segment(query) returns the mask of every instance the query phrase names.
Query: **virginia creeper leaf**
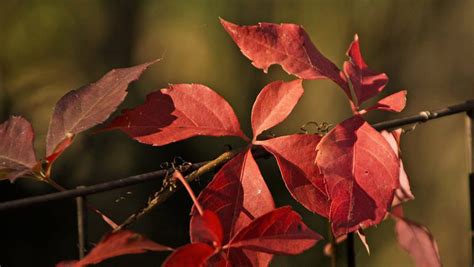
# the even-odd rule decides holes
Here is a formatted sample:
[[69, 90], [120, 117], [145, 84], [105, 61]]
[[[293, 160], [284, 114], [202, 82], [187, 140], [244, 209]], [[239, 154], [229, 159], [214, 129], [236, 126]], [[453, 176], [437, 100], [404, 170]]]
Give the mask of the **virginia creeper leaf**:
[[[158, 60], [132, 67], [112, 70], [95, 83], [80, 88], [76, 90], [71, 91], [65, 95], [56, 103], [50, 123], [46, 143], [46, 156], [50, 156], [54, 153], [63, 152], [58, 150], [58, 146], [67, 138], [71, 138], [75, 135], [99, 124], [106, 120], [116, 109], [123, 101], [127, 94], [128, 85], [139, 78], [142, 73], [152, 64]], [[64, 150], [65, 146], [60, 149]]]
[[221, 19], [221, 23], [246, 57], [250, 59], [255, 67], [261, 69], [266, 73], [269, 67], [274, 64], [279, 64], [288, 73], [303, 79], [323, 79], [327, 78], [332, 80], [341, 87], [350, 99], [350, 93], [347, 83], [337, 66], [324, 56], [321, 53], [312, 42], [309, 36], [301, 26], [293, 24], [284, 24], [262, 23], [250, 26], [240, 26]]
[[273, 254], [266, 253], [262, 252], [259, 252], [252, 250], [240, 248], [235, 248], [233, 247], [226, 251], [228, 259], [234, 266], [245, 267], [251, 267], [258, 266], [264, 267], [268, 266], [273, 258]]
[[0, 125], [0, 179], [9, 179], [13, 182], [17, 178], [24, 175], [32, 173], [32, 168], [36, 165], [37, 161], [33, 145], [34, 137], [34, 132], [30, 123], [22, 117], [12, 116], [11, 118]]
[[279, 81], [273, 82], [264, 87], [257, 97], [257, 98], [253, 106], [251, 120], [253, 131], [253, 138], [256, 139], [259, 134], [283, 121], [291, 112], [301, 97], [304, 91], [302, 85], [302, 80], [293, 80], [295, 81], [287, 82]]
[[380, 223], [383, 219], [393, 200], [394, 192], [399, 187], [399, 159], [384, 137], [359, 116], [354, 116], [339, 124], [326, 135], [321, 140], [317, 147], [316, 163], [324, 177], [326, 183], [328, 195], [331, 201], [329, 215], [334, 236], [339, 236]]
[[209, 210], [204, 210], [203, 215], [197, 214], [191, 217], [190, 228], [190, 235], [192, 243], [205, 243], [213, 246], [218, 247], [222, 245], [223, 236], [223, 232], [222, 227], [220, 220], [217, 215], [213, 212]]
[[211, 89], [203, 85], [197, 84], [178, 84], [176, 85], [170, 85], [169, 88], [159, 90], [148, 95], [145, 103], [133, 109], [126, 110], [109, 125], [108, 124], [107, 129], [120, 129], [139, 142], [156, 146], [160, 146], [189, 138], [195, 136], [236, 136], [247, 139], [240, 129], [240, 125], [236, 116], [231, 106], [219, 95]]
[[366, 109], [367, 111], [374, 110], [382, 110], [394, 112], [400, 112], [405, 108], [406, 104], [406, 97], [407, 91], [403, 90], [388, 96], [384, 98], [378, 102], [373, 106], [370, 107]]
[[293, 211], [288, 205], [274, 210], [254, 220], [247, 226], [240, 230], [230, 243], [230, 247], [237, 247], [275, 254], [298, 254], [310, 248], [318, 241], [322, 239], [320, 235], [314, 232], [303, 223], [300, 215]]
[[[250, 150], [249, 148], [225, 164], [208, 185], [199, 195], [198, 200], [204, 210], [210, 210], [216, 213], [221, 221], [224, 234], [223, 244], [227, 243], [235, 233], [247, 225], [256, 218], [274, 209], [274, 202]], [[193, 217], [198, 213], [193, 209]]]
[[412, 200], [415, 198], [411, 191], [409, 178], [404, 168], [402, 160], [400, 154], [400, 140], [402, 129], [398, 129], [390, 132], [386, 131], [381, 132], [382, 136], [386, 139], [399, 159], [400, 170], [399, 171], [399, 187], [395, 192], [394, 200], [393, 201], [392, 206], [395, 206], [407, 201]]
[[321, 136], [310, 134], [296, 134], [292, 135], [274, 138], [257, 142], [261, 145], [276, 158], [279, 168], [286, 186], [293, 197], [307, 209], [327, 218], [329, 210], [329, 200], [322, 176], [314, 163], [316, 155], [315, 148], [321, 139]]
[[442, 266], [439, 253], [438, 247], [436, 242], [429, 230], [424, 226], [401, 217], [395, 217], [396, 223], [395, 228], [400, 246], [410, 254], [417, 267], [433, 267]]
[[382, 91], [386, 85], [388, 81], [388, 76], [384, 73], [378, 73], [370, 70], [362, 57], [360, 50], [359, 39], [357, 35], [355, 35], [354, 40], [350, 45], [347, 54], [351, 60], [345, 62], [343, 67], [344, 71], [349, 78], [351, 82], [356, 98], [359, 105], [363, 102], [373, 97]]
[[87, 256], [79, 261], [73, 262], [71, 261], [58, 264], [58, 266], [63, 266], [80, 267], [99, 263], [107, 259], [128, 254], [138, 254], [150, 251], [172, 251], [173, 249], [156, 243], [136, 233], [129, 231], [118, 231], [120, 232], [113, 233], [106, 236], [93, 248]]
[[188, 244], [177, 249], [166, 259], [162, 266], [165, 267], [180, 267], [184, 266], [189, 267], [198, 267], [207, 266], [207, 259], [213, 255], [215, 251], [215, 248], [206, 244], [202, 243], [194, 243], [192, 244]]

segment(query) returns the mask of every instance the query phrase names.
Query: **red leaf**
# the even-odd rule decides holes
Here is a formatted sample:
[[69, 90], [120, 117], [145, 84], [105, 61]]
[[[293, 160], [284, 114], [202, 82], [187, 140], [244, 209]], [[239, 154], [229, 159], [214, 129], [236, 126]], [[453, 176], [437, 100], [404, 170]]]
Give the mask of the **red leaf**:
[[209, 258], [214, 254], [215, 250], [214, 248], [206, 244], [202, 243], [194, 243], [192, 244], [188, 244], [179, 248], [172, 253], [165, 261], [162, 266], [165, 267], [180, 267], [184, 266], [189, 267], [199, 267], [206, 266], [207, 260]]
[[[112, 70], [105, 75], [97, 82], [70, 92], [63, 96], [57, 103], [54, 109], [48, 132], [46, 143], [46, 151], [47, 157], [58, 152], [58, 147], [64, 140], [93, 127], [105, 121], [110, 115], [122, 102], [127, 94], [128, 85], [139, 78], [142, 73], [152, 64], [156, 63], [157, 59], [155, 61], [132, 67]], [[61, 153], [66, 147], [62, 147]]]
[[[198, 199], [203, 209], [214, 211], [218, 216], [221, 221], [224, 234], [223, 244], [226, 244], [236, 232], [249, 224], [254, 219], [274, 209], [273, 199], [266, 185], [250, 150], [249, 149], [237, 155], [237, 156], [222, 167], [220, 171], [216, 174], [212, 181], [199, 195]], [[197, 212], [193, 210], [193, 216], [196, 216]]]
[[17, 178], [24, 175], [32, 173], [32, 168], [36, 165], [37, 161], [33, 145], [34, 137], [34, 132], [32, 126], [28, 121], [21, 117], [12, 116], [11, 118], [0, 125], [0, 179], [9, 179], [13, 182]]
[[378, 73], [373, 71], [369, 69], [367, 65], [363, 59], [360, 51], [359, 40], [357, 35], [355, 35], [354, 40], [351, 44], [346, 54], [350, 57], [350, 61], [346, 61], [344, 64], [344, 71], [349, 78], [352, 84], [355, 95], [357, 99], [359, 105], [363, 102], [371, 98], [381, 92], [384, 88], [388, 81], [388, 76], [384, 73]]
[[329, 210], [329, 201], [323, 179], [314, 163], [314, 159], [316, 156], [315, 148], [321, 139], [319, 135], [303, 134], [295, 134], [257, 142], [274, 155], [276, 159], [286, 186], [293, 197], [306, 208], [311, 211], [319, 214], [327, 218]]
[[424, 226], [406, 219], [397, 217], [395, 228], [400, 246], [410, 254], [417, 267], [431, 267], [442, 266], [442, 265], [437, 244], [429, 230]]
[[273, 82], [264, 87], [257, 97], [257, 98], [253, 106], [251, 119], [253, 131], [253, 137], [256, 141], [257, 136], [266, 130], [282, 122], [291, 112], [304, 92], [302, 85], [302, 80], [293, 80], [295, 81], [287, 82], [279, 81]]
[[[105, 236], [96, 247], [94, 247], [86, 257], [72, 264], [72, 262], [63, 262], [58, 264], [57, 266], [69, 266], [80, 267], [99, 263], [107, 259], [128, 254], [138, 254], [150, 251], [172, 251], [173, 249], [156, 243], [136, 233], [129, 231], [121, 231]], [[65, 265], [68, 263], [72, 265]]]
[[278, 64], [288, 73], [303, 79], [323, 79], [328, 78], [332, 80], [341, 87], [350, 99], [350, 93], [347, 83], [337, 66], [324, 56], [320, 52], [312, 42], [307, 34], [301, 26], [293, 24], [283, 24], [261, 23], [257, 25], [247, 26], [240, 26], [221, 19], [221, 23], [225, 29], [230, 35], [245, 56], [250, 59], [255, 67], [261, 69], [266, 72], [271, 65]]
[[196, 214], [191, 218], [190, 227], [190, 237], [192, 243], [205, 243], [211, 245], [215, 247], [220, 247], [222, 244], [223, 236], [223, 232], [221, 223], [217, 215], [213, 212], [209, 210], [204, 210], [202, 217], [200, 214]]
[[395, 192], [394, 200], [393, 201], [392, 206], [395, 206], [407, 201], [412, 200], [415, 198], [411, 191], [409, 178], [404, 168], [403, 162], [400, 156], [400, 150], [399, 146], [400, 142], [400, 137], [403, 129], [398, 129], [391, 132], [385, 131], [381, 132], [382, 136], [386, 139], [399, 159], [400, 170], [399, 171], [399, 187]]
[[382, 110], [394, 112], [400, 112], [405, 108], [406, 104], [406, 97], [407, 91], [403, 90], [388, 96], [384, 98], [378, 102], [373, 106], [366, 109], [367, 111], [374, 110]]
[[232, 248], [226, 251], [228, 255], [229, 260], [234, 266], [245, 267], [252, 267], [256, 266], [263, 267], [268, 266], [273, 258], [273, 254], [270, 254], [247, 249], [237, 248]]
[[355, 116], [338, 125], [326, 135], [322, 139], [318, 145], [317, 150], [316, 163], [324, 177], [327, 187], [327, 191], [331, 200], [329, 217], [334, 235], [339, 236], [380, 223], [383, 219], [392, 202], [395, 190], [399, 185], [399, 160], [385, 138], [359, 116]]
[[145, 103], [131, 110], [126, 110], [109, 125], [106, 129], [120, 129], [139, 142], [156, 146], [160, 146], [189, 138], [195, 136], [238, 136], [244, 139], [248, 139], [242, 132], [237, 118], [231, 106], [219, 95], [208, 87], [198, 84], [179, 84], [177, 85], [170, 85], [169, 89], [163, 89], [148, 95]]
[[239, 231], [229, 244], [232, 247], [236, 247], [245, 248], [258, 251], [275, 254], [298, 254], [312, 247], [318, 241], [322, 239], [322, 237], [310, 229], [302, 222], [301, 217], [288, 206], [274, 210], [254, 220], [247, 226]]

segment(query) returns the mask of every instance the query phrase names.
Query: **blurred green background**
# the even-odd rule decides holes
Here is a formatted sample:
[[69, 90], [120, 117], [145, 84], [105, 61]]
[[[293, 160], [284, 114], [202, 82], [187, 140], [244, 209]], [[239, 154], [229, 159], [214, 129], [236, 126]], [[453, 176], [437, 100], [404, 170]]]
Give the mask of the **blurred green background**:
[[[218, 16], [239, 24], [254, 24], [258, 22], [290, 22], [303, 25], [319, 49], [340, 67], [345, 59], [345, 52], [355, 32], [359, 34], [363, 53], [368, 64], [375, 70], [386, 72], [391, 80], [383, 96], [402, 89], [408, 89], [408, 107], [402, 114], [373, 113], [368, 120], [375, 122], [454, 104], [474, 97], [474, 1], [378, 1], [374, 0], [352, 1], [144, 1], [54, 1], [50, 0], [24, 1], [0, 1], [0, 118], [2, 122], [12, 114], [25, 116], [35, 127], [38, 156], [42, 156], [48, 123], [55, 102], [68, 91], [94, 81], [112, 68], [130, 66], [163, 57], [162, 61], [149, 69], [130, 89], [130, 93], [122, 108], [135, 106], [143, 102], [147, 93], [165, 87], [170, 83], [201, 83], [209, 86], [225, 97], [234, 108], [245, 131], [250, 132], [250, 111], [254, 99], [264, 85], [276, 79], [291, 80], [279, 67], [272, 67], [267, 75], [251, 66], [219, 24]], [[407, 217], [429, 226], [438, 242], [444, 266], [468, 266], [470, 262], [470, 237], [467, 171], [463, 114], [420, 125], [404, 137], [402, 143], [403, 156], [416, 200], [405, 205]], [[161, 163], [179, 156], [191, 162], [210, 159], [225, 150], [227, 144], [237, 146], [243, 144], [233, 138], [212, 138], [200, 137], [164, 147], [155, 148], [140, 144], [117, 132], [93, 135], [83, 133], [57, 163], [52, 177], [65, 187], [94, 184], [158, 169]], [[66, 200], [3, 213], [0, 218], [0, 261], [1, 267], [20, 266], [50, 266], [61, 260], [77, 258], [74, 202]], [[342, 91], [329, 81], [306, 81], [304, 96], [291, 116], [271, 132], [279, 135], [298, 132], [301, 125], [309, 121], [337, 123], [351, 114]], [[188, 225], [190, 201], [183, 191], [131, 227], [163, 245], [178, 246], [188, 242]], [[367, 231], [372, 254], [368, 255], [357, 240], [356, 253], [358, 266], [412, 266], [412, 260], [397, 246], [392, 221], [386, 221], [376, 228]], [[151, 182], [90, 197], [90, 202], [119, 222], [144, 205], [149, 194], [160, 187], [160, 182]], [[291, 200], [281, 180], [274, 160], [258, 161], [278, 205], [291, 204], [302, 213], [308, 226], [327, 237], [327, 225], [319, 216], [313, 215]], [[0, 202], [54, 191], [47, 186], [30, 180], [20, 180], [14, 184], [0, 183]], [[322, 254], [323, 241], [302, 255], [291, 257], [275, 257], [272, 266], [328, 266], [330, 261]], [[144, 255], [128, 256], [108, 261], [102, 266], [158, 266], [167, 254], [148, 253]], [[108, 227], [92, 213], [89, 217], [89, 240], [96, 243]], [[193, 187], [198, 192], [211, 177], [206, 177]], [[337, 266], [346, 266], [342, 254]], [[339, 252], [344, 255], [344, 245]]]

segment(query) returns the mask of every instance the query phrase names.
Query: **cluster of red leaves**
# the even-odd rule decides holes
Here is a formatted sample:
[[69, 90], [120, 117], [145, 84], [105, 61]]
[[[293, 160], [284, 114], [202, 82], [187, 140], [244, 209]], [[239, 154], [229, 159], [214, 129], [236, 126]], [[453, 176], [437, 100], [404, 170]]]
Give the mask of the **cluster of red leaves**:
[[[106, 130], [119, 129], [141, 143], [157, 146], [161, 146], [196, 136], [237, 136], [248, 142], [248, 146], [233, 159], [224, 165], [198, 197], [204, 211], [193, 208], [191, 220], [191, 243], [176, 250], [164, 265], [224, 265], [267, 266], [274, 254], [297, 254], [312, 246], [320, 237], [305, 226], [298, 215], [288, 207], [275, 209], [272, 196], [251, 153], [252, 146], [261, 146], [275, 157], [285, 184], [292, 196], [307, 209], [330, 220], [333, 233], [338, 238], [380, 223], [390, 212], [391, 207], [413, 198], [399, 152], [400, 132], [379, 132], [363, 119], [363, 115], [374, 110], [401, 112], [405, 107], [406, 91], [401, 91], [381, 99], [374, 105], [364, 108], [363, 103], [381, 93], [388, 82], [388, 75], [370, 70], [361, 53], [357, 34], [347, 50], [348, 59], [341, 70], [318, 50], [300, 25], [262, 23], [252, 26], [240, 26], [221, 20], [222, 25], [252, 64], [266, 73], [270, 65], [279, 64], [287, 73], [300, 78], [289, 82], [277, 81], [266, 85], [259, 94], [252, 109], [251, 122], [253, 137], [249, 138], [241, 131], [239, 122], [230, 104], [210, 88], [199, 84], [176, 84], [149, 94], [144, 104], [124, 112], [108, 125]], [[112, 70], [94, 84], [72, 91], [59, 100], [54, 110], [47, 136], [45, 161], [38, 161], [33, 150], [33, 129], [25, 119], [14, 117], [0, 125], [0, 178], [13, 180], [21, 176], [49, 177], [51, 165], [72, 142], [75, 135], [105, 121], [127, 95], [127, 86], [155, 61], [130, 68]], [[261, 133], [277, 125], [287, 118], [303, 94], [302, 81], [314, 79], [329, 79], [335, 82], [346, 95], [354, 115], [336, 126], [324, 136], [312, 134], [295, 134], [264, 140], [257, 139]], [[73, 264], [80, 266], [98, 262], [113, 256], [150, 250], [168, 250], [168, 248], [134, 236], [129, 232], [120, 232], [107, 237], [84, 259]], [[408, 243], [410, 231], [402, 230], [415, 225], [397, 216], [397, 230], [402, 244], [414, 256], [416, 248]], [[419, 230], [415, 235], [427, 237], [429, 232]]]
[[95, 83], [69, 92], [56, 103], [50, 122], [46, 140], [46, 154], [43, 160], [37, 160], [33, 146], [34, 132], [30, 123], [23, 118], [13, 116], [7, 121], [0, 125], [0, 179], [8, 179], [13, 182], [18, 178], [24, 176], [45, 179], [49, 178], [52, 163], [69, 147], [76, 135], [105, 121], [123, 101], [127, 94], [128, 85], [139, 78], [142, 73], [152, 64], [158, 61], [148, 63], [128, 68], [112, 70]]

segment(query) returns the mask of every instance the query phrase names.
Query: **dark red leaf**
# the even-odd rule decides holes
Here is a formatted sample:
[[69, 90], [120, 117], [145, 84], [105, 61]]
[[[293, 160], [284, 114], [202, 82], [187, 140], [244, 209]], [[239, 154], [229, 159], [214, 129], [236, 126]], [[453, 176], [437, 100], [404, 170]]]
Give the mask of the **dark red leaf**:
[[354, 116], [338, 125], [326, 135], [322, 139], [317, 147], [316, 163], [324, 177], [327, 187], [327, 191], [331, 201], [329, 217], [334, 235], [339, 236], [380, 223], [383, 219], [393, 200], [394, 192], [399, 187], [399, 162], [398, 158], [384, 137], [359, 116]]
[[[226, 244], [235, 233], [247, 225], [256, 218], [274, 209], [273, 199], [266, 185], [250, 150], [248, 149], [240, 154], [223, 166], [220, 171], [216, 174], [212, 181], [199, 195], [198, 199], [203, 209], [214, 211], [218, 216], [222, 224], [224, 234], [224, 238], [222, 244]], [[196, 216], [197, 212], [193, 210], [193, 216]]]
[[[139, 234], [128, 231], [120, 231], [115, 233], [105, 236], [90, 252], [86, 257], [76, 262], [63, 262], [58, 264], [57, 266], [69, 266], [80, 267], [99, 263], [107, 259], [128, 254], [137, 254], [149, 251], [172, 251], [173, 249], [156, 243], [147, 239]], [[70, 264], [72, 265], [65, 265]]]
[[273, 258], [273, 254], [266, 253], [262, 252], [257, 252], [257, 251], [239, 248], [232, 248], [226, 251], [228, 256], [229, 260], [234, 266], [245, 267], [253, 267], [255, 266], [264, 267], [268, 266]]
[[131, 110], [126, 110], [109, 125], [106, 129], [120, 129], [139, 142], [156, 146], [160, 146], [189, 138], [195, 136], [238, 136], [244, 139], [248, 139], [242, 132], [237, 118], [231, 106], [219, 95], [211, 89], [203, 85], [197, 84], [177, 84], [148, 95], [145, 103]]
[[411, 190], [409, 178], [404, 168], [403, 162], [400, 155], [400, 137], [403, 129], [398, 129], [391, 132], [385, 131], [381, 132], [382, 136], [386, 139], [399, 159], [400, 170], [399, 171], [399, 187], [395, 192], [394, 200], [393, 201], [392, 206], [395, 206], [407, 201], [412, 200], [415, 198]]
[[[59, 152], [58, 147], [64, 140], [93, 127], [105, 121], [116, 109], [122, 102], [126, 96], [128, 85], [139, 78], [140, 76], [149, 66], [157, 61], [147, 63], [132, 67], [112, 70], [105, 75], [97, 82], [69, 92], [58, 101], [54, 109], [47, 136], [46, 145], [46, 156]], [[66, 147], [62, 147], [61, 153]]]
[[177, 249], [166, 259], [162, 266], [165, 267], [184, 267], [182, 266], [191, 267], [199, 267], [206, 266], [207, 259], [211, 257], [215, 252], [215, 248], [203, 243], [195, 243], [191, 244], [188, 244]]
[[381, 92], [384, 88], [388, 81], [388, 76], [384, 73], [378, 73], [373, 71], [369, 69], [367, 65], [363, 59], [360, 51], [359, 40], [357, 35], [355, 35], [354, 40], [351, 44], [347, 52], [350, 59], [351, 60], [344, 63], [344, 71], [351, 81], [356, 98], [359, 105], [363, 102], [371, 98]]
[[293, 24], [283, 24], [261, 23], [257, 25], [247, 26], [240, 26], [221, 19], [221, 23], [225, 29], [230, 35], [245, 56], [250, 59], [255, 67], [261, 69], [266, 72], [271, 65], [278, 64], [288, 73], [303, 79], [323, 79], [327, 78], [332, 80], [341, 87], [350, 99], [350, 93], [347, 83], [337, 66], [324, 56], [320, 52], [312, 42], [306, 32], [301, 26]]
[[437, 244], [429, 230], [424, 226], [403, 218], [395, 217], [396, 223], [395, 228], [400, 246], [410, 254], [417, 267], [433, 267], [442, 266], [442, 265]]
[[0, 179], [9, 179], [13, 182], [18, 177], [32, 173], [32, 168], [36, 165], [37, 161], [33, 145], [34, 137], [34, 132], [30, 123], [25, 118], [14, 116], [0, 125]]
[[311, 134], [296, 134], [292, 135], [269, 139], [264, 141], [257, 142], [275, 156], [286, 186], [293, 197], [306, 208], [311, 211], [319, 214], [327, 218], [329, 210], [329, 201], [322, 176], [314, 163], [316, 155], [315, 149], [321, 138], [320, 136]]
[[250, 224], [239, 231], [229, 244], [232, 247], [244, 248], [257, 251], [275, 254], [298, 254], [312, 247], [318, 241], [322, 239], [320, 235], [314, 232], [303, 223], [300, 216], [288, 206], [274, 210], [254, 220]]
[[291, 112], [303, 94], [302, 80], [293, 80], [295, 81], [287, 82], [279, 81], [273, 82], [264, 87], [258, 96], [253, 106], [251, 119], [253, 131], [253, 137], [256, 141], [257, 136], [264, 131], [282, 122]]
[[217, 215], [212, 211], [208, 210], [204, 210], [203, 215], [197, 214], [191, 217], [190, 228], [190, 237], [192, 243], [205, 243], [211, 245], [215, 247], [220, 247], [222, 244], [223, 236], [223, 232], [221, 223]]
[[406, 97], [407, 91], [403, 90], [388, 96], [384, 98], [378, 102], [373, 106], [366, 109], [367, 111], [374, 110], [382, 110], [394, 112], [400, 112], [405, 108], [406, 104]]

